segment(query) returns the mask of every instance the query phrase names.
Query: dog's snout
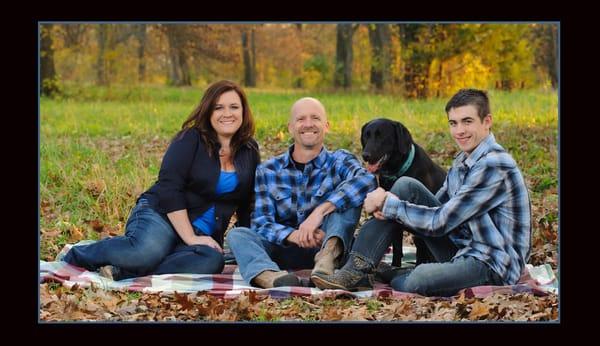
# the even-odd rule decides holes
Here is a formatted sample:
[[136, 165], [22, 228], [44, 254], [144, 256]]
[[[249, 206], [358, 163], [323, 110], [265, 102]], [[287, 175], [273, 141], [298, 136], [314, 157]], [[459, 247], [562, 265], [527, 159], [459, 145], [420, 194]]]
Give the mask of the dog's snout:
[[367, 162], [370, 161], [371, 157], [370, 153], [366, 152], [363, 152], [362, 155], [363, 160]]

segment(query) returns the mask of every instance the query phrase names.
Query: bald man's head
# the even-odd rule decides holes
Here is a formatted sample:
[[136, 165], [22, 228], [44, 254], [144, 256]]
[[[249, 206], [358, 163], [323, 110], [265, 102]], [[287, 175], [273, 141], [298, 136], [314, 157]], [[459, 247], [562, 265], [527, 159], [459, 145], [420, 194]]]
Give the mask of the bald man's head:
[[294, 120], [294, 116], [298, 113], [298, 109], [303, 110], [308, 108], [312, 108], [319, 111], [324, 120], [327, 121], [327, 115], [324, 107], [318, 99], [310, 97], [305, 97], [298, 100], [292, 105], [289, 120], [290, 124]]
[[310, 150], [322, 147], [325, 135], [329, 129], [329, 125], [324, 107], [319, 100], [309, 97], [305, 97], [295, 102], [291, 109], [291, 114], [288, 123], [288, 130], [293, 137], [295, 144], [299, 147]]

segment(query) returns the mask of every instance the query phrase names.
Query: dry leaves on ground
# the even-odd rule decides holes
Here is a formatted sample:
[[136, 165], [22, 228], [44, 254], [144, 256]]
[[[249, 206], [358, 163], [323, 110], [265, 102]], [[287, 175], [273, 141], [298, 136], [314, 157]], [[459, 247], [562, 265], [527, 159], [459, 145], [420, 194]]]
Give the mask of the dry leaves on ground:
[[449, 299], [418, 297], [411, 297], [399, 299], [389, 297], [356, 299], [345, 297], [296, 297], [280, 300], [258, 295], [254, 292], [247, 292], [234, 299], [222, 299], [200, 292], [192, 294], [153, 294], [123, 291], [107, 291], [93, 287], [84, 289], [76, 286], [70, 289], [55, 283], [42, 283], [40, 287], [40, 319], [44, 321], [415, 321], [468, 321], [491, 320], [530, 321], [549, 321], [558, 319], [558, 300], [556, 295], [538, 297], [523, 293], [512, 295], [495, 294], [485, 298], [467, 298], [463, 295]]

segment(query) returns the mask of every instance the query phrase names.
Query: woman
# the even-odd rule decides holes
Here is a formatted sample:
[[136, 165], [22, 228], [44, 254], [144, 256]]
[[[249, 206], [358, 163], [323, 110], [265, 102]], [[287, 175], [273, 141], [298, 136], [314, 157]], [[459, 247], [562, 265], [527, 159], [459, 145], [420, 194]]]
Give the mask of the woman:
[[232, 215], [235, 211], [239, 225], [249, 227], [253, 196], [255, 170], [260, 160], [258, 145], [254, 139], [254, 123], [245, 92], [233, 82], [223, 80], [209, 86], [199, 104], [183, 124], [182, 129], [173, 139], [164, 156], [157, 182], [139, 197], [127, 221], [125, 235], [102, 240], [89, 245], [74, 246], [62, 260], [89, 270], [99, 270], [102, 275], [118, 280], [152, 274], [183, 273], [213, 274], [221, 272], [224, 266], [223, 249], [223, 236]]

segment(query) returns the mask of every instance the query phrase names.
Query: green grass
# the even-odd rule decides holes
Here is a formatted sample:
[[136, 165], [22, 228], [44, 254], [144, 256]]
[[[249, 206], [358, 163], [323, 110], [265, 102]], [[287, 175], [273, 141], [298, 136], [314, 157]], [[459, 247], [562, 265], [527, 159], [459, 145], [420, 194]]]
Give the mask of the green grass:
[[140, 299], [141, 296], [142, 298], [142, 293], [138, 291], [128, 291], [127, 294], [127, 299], [128, 301]]
[[[60, 235], [50, 238], [42, 238], [42, 258], [52, 258], [65, 243], [78, 240], [77, 228], [81, 229], [85, 238], [97, 239], [98, 235], [89, 225], [89, 221], [98, 221], [107, 228], [121, 232], [135, 198], [156, 180], [162, 157], [170, 139], [180, 127], [201, 97], [202, 90], [197, 88], [142, 87], [119, 87], [105, 88], [68, 86], [62, 99], [40, 99], [40, 195], [42, 203], [40, 224], [42, 232], [60, 230]], [[248, 89], [248, 96], [257, 125], [256, 138], [261, 146], [263, 159], [284, 150], [290, 142], [286, 124], [292, 103], [300, 97], [311, 96], [321, 99], [327, 110], [332, 129], [326, 139], [326, 144], [330, 149], [344, 148], [358, 154], [360, 150], [359, 134], [362, 123], [380, 116], [400, 121], [409, 128], [416, 142], [422, 145], [439, 164], [448, 168], [457, 149], [450, 137], [444, 107], [447, 99], [408, 101], [392, 95], [376, 95], [361, 93], [310, 94], [296, 90], [271, 91]], [[558, 187], [558, 175], [558, 105], [557, 94], [535, 91], [507, 93], [492, 90], [490, 94], [494, 119], [493, 130], [499, 142], [512, 154], [524, 173], [533, 194], [541, 195]]]
[[[78, 135], [99, 136], [152, 136], [169, 137], [176, 131], [200, 99], [202, 90], [190, 88], [182, 89], [163, 87], [159, 88], [142, 88], [135, 92], [122, 91], [108, 100], [103, 100], [101, 91], [92, 92], [96, 99], [80, 98], [61, 100], [41, 99], [42, 136]], [[362, 123], [377, 116], [383, 116], [401, 121], [412, 130], [416, 139], [425, 139], [428, 132], [446, 132], [447, 124], [444, 108], [446, 99], [408, 101], [392, 95], [346, 94], [342, 93], [328, 94], [309, 94], [299, 91], [279, 93], [248, 89], [248, 96], [257, 124], [257, 135], [259, 139], [272, 135], [274, 130], [286, 131], [286, 123], [291, 104], [300, 97], [311, 96], [319, 98], [327, 108], [333, 135], [350, 134], [356, 135]], [[531, 91], [508, 93], [495, 91], [490, 93], [492, 108], [496, 125], [514, 127], [557, 126], [558, 112], [556, 93], [546, 93]], [[106, 90], [95, 87], [91, 90]]]

